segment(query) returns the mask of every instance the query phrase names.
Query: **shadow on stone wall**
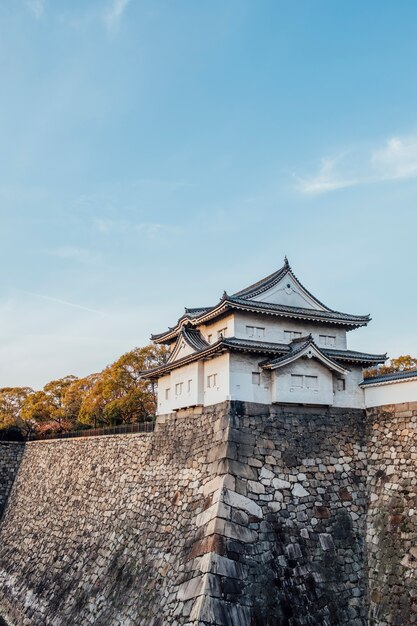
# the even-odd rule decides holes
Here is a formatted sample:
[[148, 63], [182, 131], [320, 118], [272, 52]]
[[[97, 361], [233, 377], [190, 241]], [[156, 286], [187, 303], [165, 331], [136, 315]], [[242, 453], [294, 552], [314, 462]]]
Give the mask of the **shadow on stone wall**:
[[[6, 510], [9, 497], [19, 469], [23, 456], [25, 448], [25, 442], [4, 441], [0, 441], [0, 524]], [[1, 621], [0, 626], [2, 626]]]

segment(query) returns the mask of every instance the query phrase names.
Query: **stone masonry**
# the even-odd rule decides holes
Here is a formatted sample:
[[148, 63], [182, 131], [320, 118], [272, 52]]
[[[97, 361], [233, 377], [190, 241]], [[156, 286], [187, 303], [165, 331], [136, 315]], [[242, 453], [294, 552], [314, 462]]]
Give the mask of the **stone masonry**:
[[3, 513], [19, 467], [22, 458], [24, 447], [22, 443], [14, 442], [0, 442], [0, 520]]
[[[416, 591], [415, 572], [417, 531], [413, 515], [417, 505], [415, 469], [417, 406], [386, 407], [368, 413], [350, 409], [291, 407], [230, 402], [159, 417], [155, 433], [27, 443], [0, 528], [0, 614], [10, 626], [349, 626], [414, 624]], [[7, 466], [11, 448], [0, 443], [0, 468]], [[9, 490], [17, 468], [10, 469]]]
[[416, 471], [417, 455], [417, 402], [379, 407], [368, 411], [369, 426], [368, 477], [369, 505], [367, 529], [369, 585], [370, 599], [369, 624], [383, 626], [404, 626], [410, 624], [417, 624], [417, 475]]

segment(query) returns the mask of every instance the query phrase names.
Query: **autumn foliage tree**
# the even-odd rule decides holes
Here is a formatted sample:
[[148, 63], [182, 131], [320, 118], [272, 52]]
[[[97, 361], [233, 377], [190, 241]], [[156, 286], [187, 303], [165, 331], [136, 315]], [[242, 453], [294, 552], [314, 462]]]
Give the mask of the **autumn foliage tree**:
[[381, 375], [395, 372], [404, 371], [417, 370], [417, 357], [413, 357], [410, 355], [401, 355], [400, 357], [394, 358], [390, 360], [389, 364], [371, 368], [365, 370], [364, 375], [365, 378], [370, 378]]
[[94, 425], [103, 424], [116, 424], [150, 420], [156, 413], [156, 392], [153, 384], [141, 378], [141, 372], [164, 363], [167, 358], [167, 349], [162, 347], [150, 345], [142, 348], [137, 348], [125, 354], [104, 370], [91, 388], [84, 396], [80, 411], [80, 421], [86, 424]]
[[31, 419], [27, 419], [24, 414], [22, 416], [22, 409], [24, 405], [35, 392], [29, 387], [7, 387], [0, 389], [0, 430], [4, 433], [16, 432], [26, 436], [34, 430], [36, 424]]
[[150, 345], [145, 347], [135, 349], [123, 355], [116, 361], [101, 372], [81, 378], [71, 375], [48, 382], [42, 390], [36, 391], [27, 387], [8, 388], [0, 389], [0, 432], [11, 428], [18, 429], [25, 437], [34, 430], [41, 433], [52, 432], [60, 432], [100, 425], [110, 425], [150, 420], [156, 413], [156, 395], [154, 385], [140, 377], [141, 372], [164, 363], [167, 358], [167, 348]]

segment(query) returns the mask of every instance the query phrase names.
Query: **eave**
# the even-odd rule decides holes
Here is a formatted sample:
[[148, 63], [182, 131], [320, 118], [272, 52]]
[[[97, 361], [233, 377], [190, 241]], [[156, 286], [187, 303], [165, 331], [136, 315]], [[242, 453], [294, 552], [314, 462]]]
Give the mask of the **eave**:
[[[288, 354], [291, 350], [290, 344], [282, 344], [234, 338], [222, 338], [218, 342], [175, 361], [171, 361], [157, 368], [143, 372], [141, 377], [149, 379], [155, 379], [177, 368], [199, 360], [205, 360], [211, 358], [227, 351], [234, 352], [234, 351], [248, 353], [256, 354], [265, 359], [272, 356], [278, 357]], [[321, 352], [329, 358], [338, 363], [350, 363], [364, 367], [377, 364], [382, 363], [386, 360], [386, 355], [375, 355], [347, 350], [347, 351], [326, 349], [321, 349]]]
[[393, 372], [374, 377], [367, 378], [363, 380], [359, 385], [363, 387], [387, 385], [397, 383], [403, 383], [412, 381], [417, 380], [417, 371], [413, 370], [408, 370], [410, 371]]
[[155, 379], [177, 368], [199, 360], [205, 360], [227, 351], [235, 351], [255, 353], [261, 355], [272, 355], [283, 354], [289, 347], [285, 344], [280, 344], [265, 342], [259, 342], [234, 338], [223, 338], [203, 350], [197, 351], [193, 353], [175, 361], [169, 362], [163, 365], [141, 373], [142, 378], [149, 379]]
[[225, 294], [217, 305], [206, 311], [200, 316], [193, 318], [184, 315], [178, 322], [176, 326], [171, 328], [167, 332], [150, 336], [155, 343], [171, 343], [181, 331], [182, 327], [186, 324], [197, 326], [206, 323], [233, 311], [240, 311], [260, 313], [266, 315], [300, 320], [341, 326], [349, 330], [367, 325], [371, 319], [369, 315], [361, 316], [349, 314], [345, 314], [337, 311], [322, 311], [314, 309], [307, 309], [282, 305], [250, 301]]

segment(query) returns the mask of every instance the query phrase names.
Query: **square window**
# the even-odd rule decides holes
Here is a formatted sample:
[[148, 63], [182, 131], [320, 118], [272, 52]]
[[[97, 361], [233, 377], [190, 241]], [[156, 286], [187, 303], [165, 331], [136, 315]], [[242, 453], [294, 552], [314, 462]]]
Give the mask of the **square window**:
[[298, 375], [292, 374], [291, 377], [291, 386], [294, 387], [302, 388], [303, 386], [303, 377], [302, 375]]
[[334, 347], [336, 344], [336, 338], [335, 336], [323, 335], [319, 335], [319, 341], [321, 345], [329, 346], [330, 347]]
[[251, 326], [246, 326], [246, 332], [248, 337], [253, 338], [255, 333], [255, 327]]
[[227, 328], [227, 327], [220, 329], [217, 333], [218, 339], [220, 339], [226, 336]]
[[260, 373], [258, 372], [252, 372], [252, 383], [255, 385], [260, 385]]
[[337, 390], [340, 391], [345, 391], [346, 389], [346, 380], [341, 378], [339, 379], [337, 379]]
[[256, 330], [256, 335], [258, 338], [262, 338], [265, 337], [265, 328], [261, 327], [257, 327]]
[[302, 333], [298, 331], [292, 331], [284, 330], [284, 339], [286, 342], [290, 342], [293, 340], [302, 336]]
[[305, 376], [305, 385], [307, 389], [317, 389], [318, 387], [318, 377], [316, 376]]
[[175, 391], [176, 395], [181, 395], [182, 393], [183, 384], [182, 382], [175, 384]]
[[217, 375], [216, 373], [207, 376], [207, 387], [209, 388], [213, 388], [216, 386], [217, 382]]

